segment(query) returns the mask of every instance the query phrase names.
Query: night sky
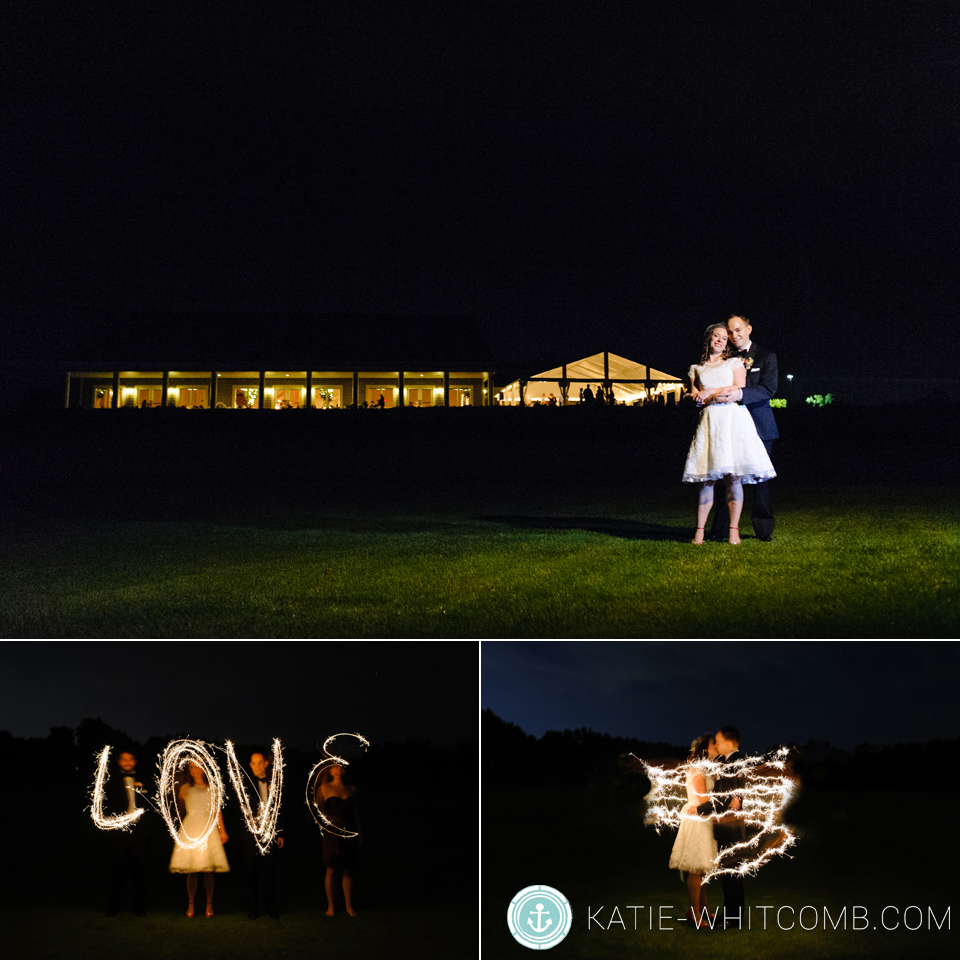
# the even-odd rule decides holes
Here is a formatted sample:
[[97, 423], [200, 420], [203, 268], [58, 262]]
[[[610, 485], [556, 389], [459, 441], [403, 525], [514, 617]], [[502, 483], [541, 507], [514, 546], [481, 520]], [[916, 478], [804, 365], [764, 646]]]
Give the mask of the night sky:
[[182, 733], [221, 744], [225, 740], [268, 745], [274, 737], [293, 747], [310, 750], [334, 732], [359, 732], [373, 743], [421, 740], [449, 748], [478, 739], [477, 700], [477, 644], [466, 642], [261, 641], [223, 642], [197, 640], [186, 642], [5, 642], [0, 645], [0, 727], [19, 737], [45, 737], [53, 725], [75, 728], [82, 718], [97, 717], [135, 739]]
[[[753, 319], [755, 340], [779, 353], [782, 374], [956, 376], [947, 350], [958, 299], [958, 17], [955, 2], [789, 3], [582, 2], [382, 3], [61, 3], [15, 4], [4, 23], [4, 231], [0, 293], [9, 355], [63, 356], [71, 343], [68, 309], [292, 310], [475, 315], [501, 363], [533, 356], [559, 363], [606, 349], [677, 373], [695, 358], [704, 326], [737, 311]], [[27, 330], [17, 317], [27, 306], [42, 312]]]
[[741, 730], [745, 750], [758, 752], [786, 742], [825, 741], [847, 750], [861, 743], [888, 744], [960, 738], [960, 706], [955, 695], [960, 677], [960, 649], [956, 643], [891, 642], [829, 643], [773, 642], [483, 642], [481, 648], [481, 706], [539, 738], [546, 731], [588, 727], [598, 732], [683, 745], [701, 733], [731, 723]]

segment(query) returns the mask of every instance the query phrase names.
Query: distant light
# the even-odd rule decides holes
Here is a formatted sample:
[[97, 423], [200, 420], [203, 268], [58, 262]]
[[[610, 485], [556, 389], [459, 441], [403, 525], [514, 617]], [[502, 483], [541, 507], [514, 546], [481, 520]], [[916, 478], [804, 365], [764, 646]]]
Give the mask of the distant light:
[[793, 375], [787, 375], [787, 379], [790, 380], [794, 379], [793, 378]]

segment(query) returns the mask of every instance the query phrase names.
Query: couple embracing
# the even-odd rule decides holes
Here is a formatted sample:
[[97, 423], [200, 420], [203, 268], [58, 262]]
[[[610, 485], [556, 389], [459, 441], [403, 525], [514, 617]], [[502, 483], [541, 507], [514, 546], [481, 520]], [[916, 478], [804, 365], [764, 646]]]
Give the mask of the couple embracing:
[[715, 777], [707, 770], [714, 764], [731, 764], [743, 758], [739, 750], [740, 734], [735, 726], [723, 726], [715, 735], [707, 733], [693, 741], [689, 757], [686, 784], [688, 803], [670, 858], [669, 867], [687, 874], [687, 887], [690, 907], [685, 918], [697, 929], [709, 928], [722, 929], [739, 928], [744, 914], [744, 883], [741, 875], [721, 874], [724, 902], [721, 917], [717, 922], [709, 911], [702, 879], [723, 857], [723, 851], [745, 840], [745, 827], [736, 813], [741, 807], [743, 798], [736, 793], [743, 790], [743, 777], [735, 775]]
[[[739, 524], [743, 501], [743, 484], [756, 484], [751, 518], [757, 539], [768, 542], [772, 539], [774, 524], [768, 481], [776, 475], [770, 458], [773, 440], [779, 436], [770, 403], [778, 387], [777, 356], [751, 341], [752, 325], [742, 316], [734, 315], [725, 323], [712, 324], [706, 331], [700, 362], [689, 367], [690, 393], [703, 412], [684, 467], [683, 481], [701, 484], [696, 529], [693, 544], [703, 544], [707, 519], [715, 506], [710, 538], [740, 544]], [[726, 479], [726, 491], [718, 481]]]

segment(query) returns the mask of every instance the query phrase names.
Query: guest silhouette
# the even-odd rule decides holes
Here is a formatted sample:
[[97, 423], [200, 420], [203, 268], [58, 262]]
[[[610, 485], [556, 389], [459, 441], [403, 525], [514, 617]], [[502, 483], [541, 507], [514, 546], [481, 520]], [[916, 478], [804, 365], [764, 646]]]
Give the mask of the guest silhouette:
[[[244, 831], [243, 841], [248, 900], [248, 918], [257, 919], [259, 915], [260, 891], [262, 886], [265, 912], [273, 919], [280, 919], [276, 888], [277, 852], [284, 844], [284, 838], [277, 835], [267, 854], [261, 854], [253, 836], [249, 831]], [[249, 766], [255, 779], [253, 785], [245, 781], [244, 786], [247, 791], [252, 811], [256, 813], [267, 803], [270, 793], [270, 780], [266, 773], [273, 759], [267, 760], [261, 752], [255, 752], [250, 755]]]
[[145, 812], [126, 830], [112, 830], [108, 836], [111, 866], [111, 880], [107, 916], [112, 917], [118, 915], [128, 889], [133, 913], [139, 917], [145, 916], [145, 864], [147, 848], [155, 823], [150, 807], [144, 803], [138, 791], [141, 785], [136, 768], [138, 758], [130, 748], [118, 754], [104, 788], [104, 812], [111, 815], [131, 814], [137, 807], [145, 807]]
[[358, 858], [359, 847], [364, 842], [357, 803], [356, 788], [342, 781], [343, 767], [336, 763], [323, 771], [318, 786], [318, 805], [322, 811], [335, 826], [355, 832], [358, 836], [344, 837], [324, 829], [322, 840], [323, 861], [326, 868], [325, 889], [328, 905], [326, 916], [333, 916], [337, 874], [342, 874], [341, 884], [344, 896], [346, 912], [353, 918], [358, 915], [352, 904], [353, 877]]

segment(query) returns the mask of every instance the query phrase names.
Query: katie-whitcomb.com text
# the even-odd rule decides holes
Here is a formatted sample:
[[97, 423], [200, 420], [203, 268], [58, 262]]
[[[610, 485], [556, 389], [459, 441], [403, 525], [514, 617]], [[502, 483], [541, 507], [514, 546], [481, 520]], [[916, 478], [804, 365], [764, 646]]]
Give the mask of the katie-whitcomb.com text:
[[[866, 907], [854, 905], [831, 911], [827, 907], [758, 905], [748, 907], [742, 920], [743, 929], [818, 930], [950, 930], [951, 917], [949, 906], [938, 913], [932, 907], [908, 906], [887, 906], [870, 910]], [[677, 907], [664, 905], [655, 908], [638, 905], [628, 905], [622, 908], [587, 907], [588, 929], [605, 931], [611, 928], [661, 930], [681, 929], [689, 924], [684, 916], [676, 916]], [[701, 919], [710, 926], [721, 926], [721, 918], [719, 912], [713, 921], [707, 915]]]

